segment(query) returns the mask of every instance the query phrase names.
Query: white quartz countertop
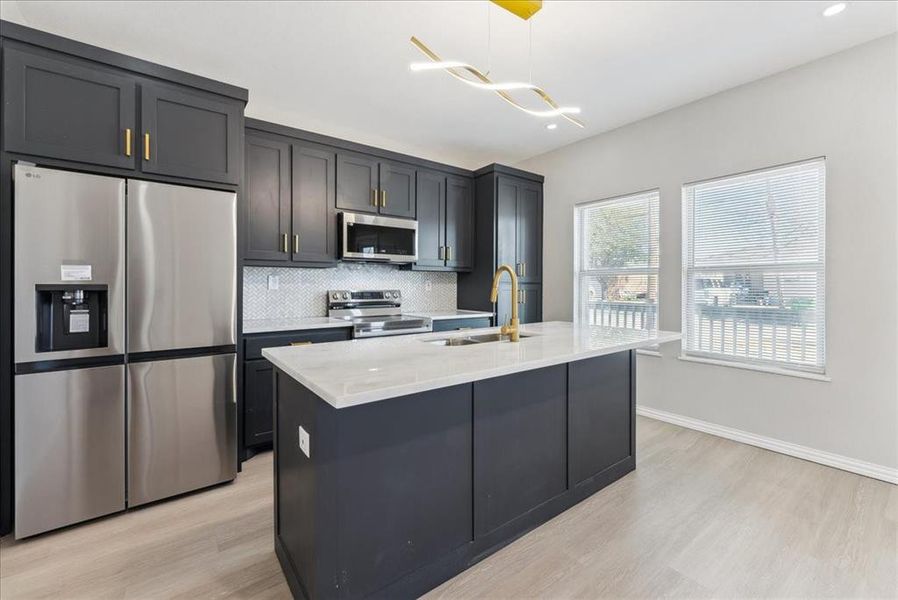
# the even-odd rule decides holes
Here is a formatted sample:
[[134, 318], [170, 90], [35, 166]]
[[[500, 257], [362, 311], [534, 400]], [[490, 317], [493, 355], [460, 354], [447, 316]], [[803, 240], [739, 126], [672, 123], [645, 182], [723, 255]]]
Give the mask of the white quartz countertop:
[[462, 332], [443, 332], [315, 344], [307, 346], [267, 348], [262, 351], [264, 357], [331, 405], [338, 409], [430, 390], [677, 340], [681, 337], [679, 332], [653, 331], [578, 325], [568, 322], [546, 322], [522, 326], [522, 332], [531, 335], [515, 343], [504, 341], [461, 346], [440, 346], [426, 342], [449, 337], [461, 337], [496, 332], [498, 328], [473, 329]]
[[300, 330], [342, 327], [351, 327], [352, 323], [346, 320], [326, 317], [302, 317], [300, 318], [249, 319], [243, 320], [243, 333], [246, 334]]
[[[247, 319], [243, 321], [243, 334], [274, 332], [341, 327], [351, 327], [352, 323], [347, 320], [327, 317], [295, 317], [291, 318], [255, 319]], [[493, 317], [493, 313], [489, 312], [466, 310], [452, 310], [450, 311], [413, 311], [405, 314], [409, 316], [427, 317], [433, 320], [440, 320]]]
[[444, 320], [474, 318], [489, 318], [493, 317], [494, 313], [490, 312], [457, 309], [448, 311], [413, 311], [403, 314], [408, 316], [427, 317], [433, 320]]

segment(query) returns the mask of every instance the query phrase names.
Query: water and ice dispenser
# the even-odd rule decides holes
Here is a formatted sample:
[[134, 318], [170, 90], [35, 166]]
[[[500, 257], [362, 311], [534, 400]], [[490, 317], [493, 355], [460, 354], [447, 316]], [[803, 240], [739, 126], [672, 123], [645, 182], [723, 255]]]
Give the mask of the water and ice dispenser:
[[108, 286], [104, 285], [67, 284], [35, 285], [37, 318], [36, 352], [41, 352], [101, 348], [107, 346], [108, 317]]

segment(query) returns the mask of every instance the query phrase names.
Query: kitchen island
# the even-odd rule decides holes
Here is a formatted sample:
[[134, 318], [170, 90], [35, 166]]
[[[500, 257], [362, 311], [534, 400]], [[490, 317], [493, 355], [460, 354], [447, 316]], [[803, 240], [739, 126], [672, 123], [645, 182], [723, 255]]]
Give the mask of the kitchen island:
[[266, 349], [262, 355], [274, 364], [275, 550], [295, 598], [415, 597], [474, 564], [511, 541], [635, 469], [635, 349], [679, 339], [679, 333], [618, 329], [553, 322], [522, 326], [520, 342], [495, 341], [496, 328]]

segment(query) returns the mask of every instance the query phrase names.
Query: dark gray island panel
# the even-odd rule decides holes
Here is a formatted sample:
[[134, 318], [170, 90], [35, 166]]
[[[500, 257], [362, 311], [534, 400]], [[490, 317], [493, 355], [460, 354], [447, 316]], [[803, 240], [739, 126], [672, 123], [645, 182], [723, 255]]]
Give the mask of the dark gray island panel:
[[391, 583], [398, 578], [471, 541], [472, 489], [471, 467], [472, 453], [471, 386], [462, 385], [401, 397], [382, 403], [371, 403], [339, 411], [336, 494], [337, 512], [337, 540], [341, 558], [339, 582], [347, 597], [363, 597]]
[[567, 411], [566, 364], [474, 382], [474, 528], [476, 537], [483, 536], [565, 491], [567, 486], [566, 465], [566, 421]]
[[[337, 409], [278, 368], [274, 367], [275, 459], [275, 549], [291, 589], [296, 598], [414, 598], [442, 583], [636, 468], [633, 439], [635, 411], [633, 351], [627, 351]], [[300, 448], [300, 426], [309, 434], [309, 456]]]
[[570, 485], [575, 485], [630, 457], [634, 451], [634, 443], [631, 426], [632, 418], [630, 370], [632, 366], [630, 353], [617, 353], [588, 360], [569, 363], [570, 461]]

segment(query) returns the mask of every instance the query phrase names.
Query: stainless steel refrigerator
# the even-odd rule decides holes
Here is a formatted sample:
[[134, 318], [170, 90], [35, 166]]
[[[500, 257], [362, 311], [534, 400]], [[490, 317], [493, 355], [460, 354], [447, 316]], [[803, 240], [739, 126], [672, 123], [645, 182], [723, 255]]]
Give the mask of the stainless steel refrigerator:
[[236, 197], [233, 193], [70, 172], [19, 164], [14, 168], [14, 281], [15, 389], [14, 420], [15, 536], [25, 537], [235, 478], [236, 474], [235, 315], [236, 299]]

